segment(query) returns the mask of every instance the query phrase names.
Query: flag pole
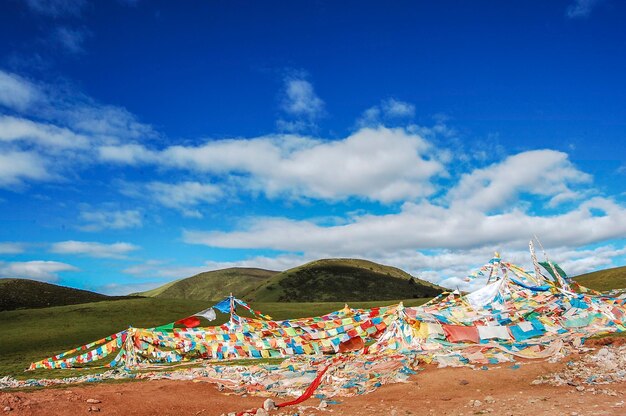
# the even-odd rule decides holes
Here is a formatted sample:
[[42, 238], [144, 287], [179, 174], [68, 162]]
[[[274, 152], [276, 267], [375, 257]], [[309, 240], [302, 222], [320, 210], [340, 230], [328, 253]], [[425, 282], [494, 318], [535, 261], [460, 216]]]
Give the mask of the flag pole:
[[234, 300], [232, 292], [230, 294], [230, 324], [231, 332], [234, 328], [234, 315], [233, 317], [234, 311]]

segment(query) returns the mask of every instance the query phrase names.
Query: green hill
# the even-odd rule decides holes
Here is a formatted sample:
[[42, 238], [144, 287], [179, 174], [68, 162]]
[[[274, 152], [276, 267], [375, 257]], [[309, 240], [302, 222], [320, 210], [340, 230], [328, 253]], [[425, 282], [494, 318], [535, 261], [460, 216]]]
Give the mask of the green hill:
[[175, 299], [204, 300], [218, 300], [232, 293], [237, 296], [241, 297], [251, 291], [270, 278], [279, 272], [254, 268], [229, 268], [215, 271], [204, 272], [188, 278], [178, 280], [148, 291], [132, 294], [142, 296]]
[[254, 290], [243, 297], [249, 300], [259, 302], [328, 302], [337, 301], [342, 302], [434, 297], [446, 289], [416, 278], [397, 268], [378, 264], [370, 261], [354, 259], [322, 259], [277, 274]]
[[577, 276], [573, 279], [583, 286], [600, 291], [606, 291], [620, 288], [626, 288], [626, 266], [622, 266], [620, 267], [612, 268], [593, 272]]
[[109, 296], [89, 291], [76, 289], [32, 280], [15, 278], [0, 279], [0, 311], [3, 311], [28, 308], [38, 308], [86, 303], [128, 298], [124, 296]]

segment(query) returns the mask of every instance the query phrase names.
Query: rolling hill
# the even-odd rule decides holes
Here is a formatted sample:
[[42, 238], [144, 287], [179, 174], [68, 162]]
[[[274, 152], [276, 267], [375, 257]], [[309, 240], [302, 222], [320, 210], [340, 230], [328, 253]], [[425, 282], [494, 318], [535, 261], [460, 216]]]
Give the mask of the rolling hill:
[[220, 270], [205, 272], [198, 274], [188, 278], [178, 280], [148, 291], [131, 294], [140, 296], [175, 299], [203, 300], [205, 301], [222, 299], [232, 293], [239, 297], [242, 297], [279, 272], [255, 268], [229, 268]]
[[11, 278], [0, 279], [0, 311], [3, 311], [28, 308], [41, 308], [45, 307], [69, 305], [101, 301], [123, 299], [128, 298], [124, 296], [109, 296], [89, 291], [71, 288], [27, 279]]
[[244, 295], [245, 299], [258, 302], [328, 302], [337, 301], [341, 302], [419, 298], [434, 297], [446, 289], [414, 277], [400, 269], [375, 263], [367, 260], [349, 259], [321, 259], [286, 271], [275, 275], [254, 290]]
[[574, 277], [575, 281], [584, 286], [599, 291], [606, 291], [618, 288], [626, 288], [626, 266], [619, 267], [608, 269], [588, 273]]

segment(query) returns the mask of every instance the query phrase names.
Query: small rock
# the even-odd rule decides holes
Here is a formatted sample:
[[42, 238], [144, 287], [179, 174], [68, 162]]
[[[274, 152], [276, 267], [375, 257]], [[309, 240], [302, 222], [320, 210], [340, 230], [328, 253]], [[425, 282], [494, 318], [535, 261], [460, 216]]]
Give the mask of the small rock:
[[576, 390], [580, 392], [584, 391], [585, 389], [585, 387], [580, 385], [576, 387]]
[[461, 385], [465, 385], [469, 384], [469, 381], [464, 379], [463, 379], [459, 381], [460, 386]]
[[95, 406], [90, 406], [88, 410], [88, 412], [100, 412], [100, 408]]
[[482, 402], [479, 400], [471, 400], [470, 402], [470, 406], [473, 407], [478, 407], [482, 406]]
[[265, 400], [263, 404], [263, 408], [268, 412], [276, 409], [277, 408], [274, 401], [273, 400], [268, 398], [268, 399]]
[[328, 407], [328, 403], [326, 401], [322, 400], [321, 400], [318, 406], [319, 409], [322, 409]]
[[5, 406], [3, 410], [4, 412], [8, 412], [12, 411], [12, 408], [9, 406]]
[[577, 416], [580, 414], [577, 412], [572, 412], [571, 411], [570, 416]]
[[96, 404], [101, 403], [101, 401], [97, 399], [89, 398], [91, 399], [87, 399], [86, 402], [90, 404]]
[[484, 399], [485, 402], [489, 404], [495, 403], [496, 401], [494, 397], [490, 396], [486, 396]]
[[396, 409], [392, 409], [390, 415], [393, 416], [397, 416], [397, 412]]
[[255, 414], [257, 416], [269, 416], [269, 413], [263, 408], [258, 408]]

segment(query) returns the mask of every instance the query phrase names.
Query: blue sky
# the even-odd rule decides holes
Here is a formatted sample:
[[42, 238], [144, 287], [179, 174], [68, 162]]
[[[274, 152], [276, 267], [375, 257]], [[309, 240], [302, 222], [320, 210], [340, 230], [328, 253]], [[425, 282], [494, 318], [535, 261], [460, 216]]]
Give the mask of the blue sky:
[[504, 2], [337, 2], [309, 1], [261, 2], [167, 1], [8, 0], [0, 5], [0, 277], [24, 277], [110, 293], [129, 293], [206, 270], [235, 266], [252, 266], [281, 270], [322, 257], [361, 257], [391, 265], [454, 288], [471, 268], [484, 263], [496, 249], [515, 262], [525, 263], [527, 242], [536, 234], [552, 258], [572, 274], [626, 264], [626, 78], [626, 3], [615, 0], [584, 0]]

